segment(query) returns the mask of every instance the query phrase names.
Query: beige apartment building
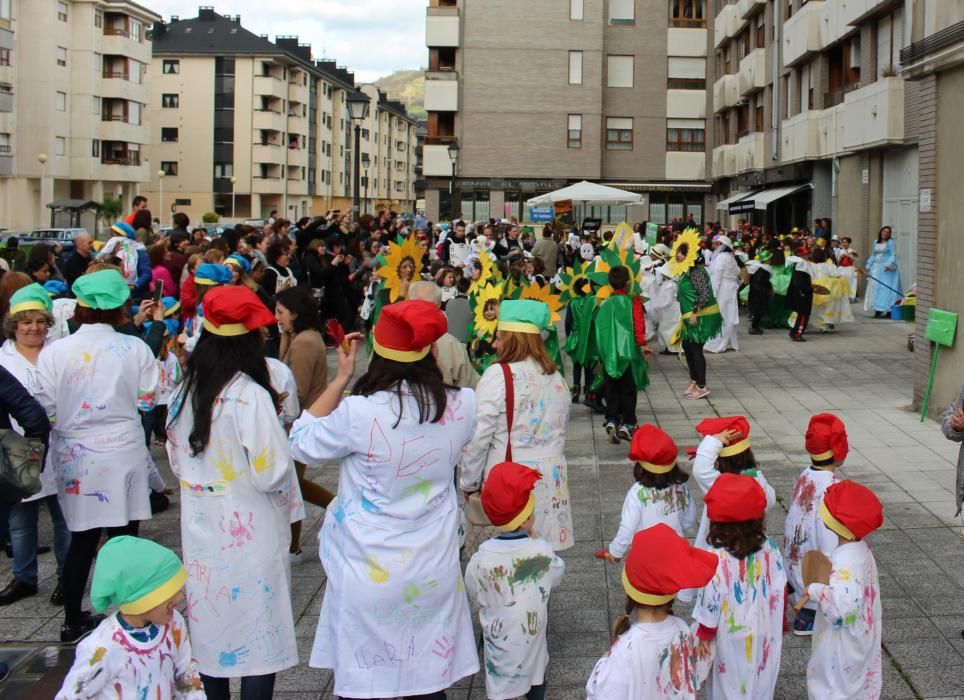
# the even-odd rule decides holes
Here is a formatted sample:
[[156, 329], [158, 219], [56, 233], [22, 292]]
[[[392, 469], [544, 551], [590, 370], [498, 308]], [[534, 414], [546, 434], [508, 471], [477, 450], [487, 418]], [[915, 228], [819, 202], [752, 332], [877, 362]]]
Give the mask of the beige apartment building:
[[[106, 197], [119, 197], [126, 207], [150, 174], [144, 153], [151, 136], [146, 106], [150, 99], [147, 73], [151, 60], [151, 42], [146, 32], [160, 16], [129, 0], [0, 0], [0, 227], [22, 230], [51, 225], [50, 203], [73, 200], [102, 202]], [[93, 231], [96, 224], [94, 213], [86, 213], [79, 222]], [[59, 216], [55, 223], [66, 226], [69, 222]]]
[[[710, 198], [709, 170], [712, 145], [706, 119], [712, 100], [706, 62], [711, 43], [704, 0], [430, 0], [426, 21], [426, 43], [430, 53], [424, 93], [429, 126], [422, 156], [428, 218], [447, 220], [455, 210], [472, 219], [509, 216], [527, 218], [526, 199], [583, 178], [644, 194], [638, 217], [663, 222], [690, 214], [700, 222]], [[621, 207], [578, 212], [617, 222], [627, 214]]]
[[150, 69], [152, 124], [150, 183], [144, 188], [151, 201], [163, 199], [164, 222], [174, 210], [187, 212], [194, 222], [207, 212], [216, 212], [230, 221], [267, 218], [272, 212], [291, 220], [352, 207], [354, 125], [347, 109], [347, 98], [361, 93], [369, 99], [368, 115], [360, 124], [361, 212], [391, 208], [401, 212], [414, 210], [416, 124], [402, 106], [371, 85], [356, 85], [353, 74], [326, 60], [313, 60], [310, 47], [294, 37], [279, 37], [273, 42], [242, 27], [240, 16], [222, 16], [209, 7], [201, 7], [196, 18], [178, 19], [154, 27], [153, 61]]

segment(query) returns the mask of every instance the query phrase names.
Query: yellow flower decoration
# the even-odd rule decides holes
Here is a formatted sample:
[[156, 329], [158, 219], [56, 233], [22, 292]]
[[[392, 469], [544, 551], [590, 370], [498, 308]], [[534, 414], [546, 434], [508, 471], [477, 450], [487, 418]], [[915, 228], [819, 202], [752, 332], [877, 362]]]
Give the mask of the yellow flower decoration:
[[525, 286], [522, 292], [520, 299], [525, 300], [536, 300], [544, 303], [549, 307], [551, 314], [551, 323], [554, 324], [560, 320], [560, 311], [563, 307], [560, 295], [552, 293], [552, 288], [548, 285], [543, 286], [533, 283]]
[[[688, 228], [681, 233], [675, 241], [671, 251], [668, 263], [672, 272], [674, 277], [682, 275], [695, 265], [700, 248], [700, 239], [697, 230], [693, 228]], [[686, 256], [682, 262], [677, 260], [677, 254], [680, 248], [684, 243], [687, 247], [687, 252]]]
[[417, 281], [422, 271], [422, 251], [418, 244], [415, 236], [411, 235], [401, 243], [395, 242], [389, 242], [389, 253], [385, 256], [386, 264], [379, 268], [379, 275], [384, 281], [384, 288], [388, 289], [390, 303], [397, 301], [401, 294], [401, 282], [399, 271], [401, 264], [407, 259], [411, 259], [414, 265], [414, 272], [411, 281]]
[[[588, 274], [589, 278], [596, 282], [598, 288], [596, 292], [597, 304], [601, 303], [612, 295], [613, 290], [608, 281], [608, 274], [614, 266], [623, 266], [630, 270], [631, 277], [638, 273], [638, 265], [635, 260], [634, 248], [629, 248], [621, 251], [609, 249], [604, 249], [595, 261], [593, 269]], [[637, 284], [633, 283], [629, 289], [634, 290]]]
[[475, 333], [477, 337], [493, 337], [495, 333], [498, 322], [498, 315], [491, 321], [485, 318], [484, 312], [487, 302], [493, 300], [501, 302], [502, 296], [502, 285], [485, 285], [478, 290], [475, 296], [475, 310], [474, 323]]
[[495, 265], [491, 253], [483, 250], [479, 256], [479, 263], [480, 275], [478, 280], [472, 282], [467, 292], [469, 296], [473, 296], [491, 282], [497, 282], [499, 275], [498, 269]]

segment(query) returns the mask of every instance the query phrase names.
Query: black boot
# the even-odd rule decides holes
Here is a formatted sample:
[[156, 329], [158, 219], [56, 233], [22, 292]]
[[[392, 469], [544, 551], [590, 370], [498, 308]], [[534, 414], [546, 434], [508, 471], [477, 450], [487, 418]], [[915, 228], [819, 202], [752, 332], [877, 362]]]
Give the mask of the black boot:
[[27, 583], [14, 578], [0, 593], [0, 606], [4, 606], [12, 604], [22, 599], [36, 595], [37, 589], [37, 585]]
[[70, 623], [65, 622], [62, 626], [60, 634], [60, 639], [63, 644], [74, 644], [80, 641], [96, 628], [105, 617], [104, 615], [95, 615], [86, 611], [81, 613], [80, 617]]

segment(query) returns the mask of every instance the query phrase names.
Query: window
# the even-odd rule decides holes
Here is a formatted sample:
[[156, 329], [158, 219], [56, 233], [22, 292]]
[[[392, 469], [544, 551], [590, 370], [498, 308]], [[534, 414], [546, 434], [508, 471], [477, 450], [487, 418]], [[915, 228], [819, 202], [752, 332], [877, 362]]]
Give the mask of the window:
[[811, 64], [803, 65], [799, 70], [800, 100], [800, 111], [806, 111], [814, 109], [813, 71], [811, 69]]
[[97, 28], [102, 28], [103, 24], [103, 14], [100, 10], [94, 12], [94, 26]]
[[130, 38], [135, 41], [141, 42], [143, 37], [143, 24], [138, 20], [132, 18], [130, 19], [129, 28]]
[[0, 0], [0, 18], [7, 19], [11, 18], [11, 0]]
[[162, 108], [179, 108], [179, 94], [162, 94]]
[[706, 86], [705, 74], [706, 70], [706, 60], [701, 58], [668, 57], [668, 70], [667, 89], [704, 90]]
[[766, 26], [765, 17], [765, 12], [759, 12], [755, 18], [755, 48], [765, 48], [765, 30]]
[[214, 163], [214, 178], [229, 178], [233, 176], [233, 163]]
[[66, 141], [65, 137], [55, 137], [55, 155], [60, 156], [64, 156], [66, 152]]
[[11, 50], [7, 49], [0, 48], [0, 66], [11, 66]]
[[583, 7], [584, 3], [583, 0], [570, 0], [570, 20], [583, 20], [584, 16], [583, 11], [584, 13]]
[[899, 57], [900, 50], [903, 45], [903, 24], [895, 14], [890, 14], [879, 19], [876, 24], [877, 46], [877, 70], [876, 75], [877, 79], [895, 75], [900, 64]]
[[793, 14], [793, 0], [787, 0], [786, 5], [787, 5], [785, 19], [789, 19]]
[[609, 25], [632, 25], [635, 21], [635, 0], [610, 0], [609, 5]]
[[134, 125], [141, 125], [141, 103], [130, 101], [127, 103], [128, 109], [128, 116], [127, 123]]
[[581, 148], [582, 142], [582, 115], [578, 114], [568, 114], [567, 141], [567, 148]]
[[99, 158], [101, 153], [101, 143], [98, 139], [93, 139], [91, 147], [91, 156], [94, 158]]
[[57, 4], [57, 14], [58, 20], [63, 22], [67, 22], [68, 16], [68, 4], [63, 0], [59, 0]]
[[607, 57], [607, 86], [613, 88], [632, 88], [634, 76], [634, 56], [611, 55]]
[[[215, 143], [233, 143], [234, 139], [234, 131], [233, 127], [214, 127], [214, 139]], [[262, 134], [262, 143], [266, 142], [266, 137]]]
[[705, 121], [698, 119], [667, 119], [666, 151], [675, 152], [705, 152]]
[[161, 169], [165, 174], [165, 176], [178, 176], [178, 161], [161, 161]]
[[66, 111], [66, 104], [67, 96], [65, 92], [59, 92], [59, 91], [55, 93], [55, 109], [58, 111]]
[[164, 127], [161, 130], [161, 142], [178, 142], [178, 128]]
[[67, 48], [58, 46], [56, 49], [56, 62], [58, 66], [67, 66]]
[[12, 151], [10, 143], [10, 133], [0, 133], [0, 155], [11, 155]]
[[162, 61], [162, 74], [179, 74], [179, 60], [173, 59], [166, 59]]
[[606, 121], [606, 146], [607, 150], [632, 150], [633, 146], [633, 118], [609, 117]]
[[671, 27], [696, 28], [701, 28], [706, 26], [705, 12], [705, 0], [669, 0], [669, 23]]
[[582, 51], [569, 51], [569, 75], [568, 80], [569, 84], [582, 84], [582, 67], [583, 58]]
[[754, 118], [754, 132], [764, 132], [764, 99], [762, 91], [755, 97]]

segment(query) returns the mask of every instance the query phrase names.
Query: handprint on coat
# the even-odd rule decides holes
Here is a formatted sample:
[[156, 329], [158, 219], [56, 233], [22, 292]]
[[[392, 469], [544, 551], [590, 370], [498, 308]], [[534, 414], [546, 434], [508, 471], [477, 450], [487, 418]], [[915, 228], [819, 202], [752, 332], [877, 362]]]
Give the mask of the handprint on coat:
[[231, 543], [223, 546], [221, 550], [240, 547], [246, 542], [253, 541], [253, 512], [249, 512], [247, 516], [247, 523], [244, 522], [240, 513], [235, 511], [232, 518], [228, 519], [222, 517], [219, 524], [220, 530], [231, 538]]

